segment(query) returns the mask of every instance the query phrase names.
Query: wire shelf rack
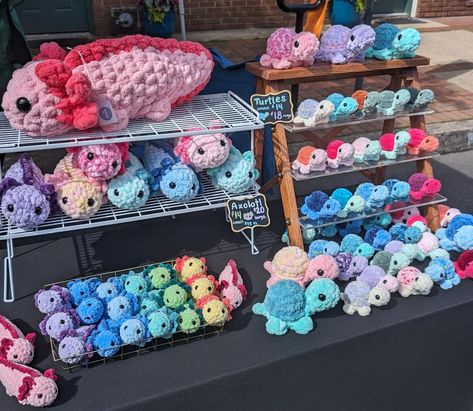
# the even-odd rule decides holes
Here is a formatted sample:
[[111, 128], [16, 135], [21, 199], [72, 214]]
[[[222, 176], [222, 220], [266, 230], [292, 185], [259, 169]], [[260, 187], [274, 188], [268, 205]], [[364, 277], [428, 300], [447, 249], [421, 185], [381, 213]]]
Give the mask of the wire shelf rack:
[[162, 194], [151, 197], [145, 205], [136, 210], [119, 209], [109, 202], [101, 207], [97, 213], [89, 219], [81, 220], [74, 219], [60, 212], [50, 217], [41, 225], [34, 229], [28, 230], [9, 225], [5, 217], [1, 216], [2, 226], [0, 230], [0, 240], [14, 239], [67, 232], [68, 231], [80, 230], [99, 227], [176, 215], [225, 207], [227, 200], [237, 197], [256, 194], [260, 187], [256, 184], [248, 190], [238, 194], [231, 194], [224, 190], [213, 187], [207, 175], [201, 174], [201, 179], [204, 189], [203, 193], [198, 195], [192, 200], [186, 203], [173, 202]]
[[349, 117], [325, 123], [318, 124], [309, 127], [302, 124], [298, 124], [292, 123], [282, 124], [282, 127], [288, 131], [294, 133], [307, 131], [311, 131], [327, 129], [338, 127], [350, 126], [377, 121], [383, 121], [403, 117], [421, 116], [428, 115], [435, 113], [435, 110], [423, 110], [421, 111], [400, 111], [391, 116], [387, 116], [381, 113], [365, 114], [359, 111], [349, 116]]
[[314, 172], [307, 174], [302, 174], [296, 170], [292, 170], [291, 174], [294, 180], [298, 181], [302, 181], [317, 178], [324, 177], [353, 172], [388, 166], [422, 160], [429, 159], [440, 156], [440, 154], [436, 152], [432, 152], [428, 153], [423, 153], [419, 155], [409, 155], [409, 154], [398, 156], [396, 160], [384, 159], [374, 162], [355, 163], [353, 166], [347, 167], [342, 166], [336, 169], [328, 168], [324, 171]]
[[[80, 361], [81, 359], [75, 356], [64, 358], [60, 358], [59, 353], [59, 343], [50, 337], [49, 340], [53, 361], [58, 362], [62, 362], [62, 369], [71, 371], [97, 364], [106, 364], [111, 363], [116, 360], [121, 360], [134, 355], [140, 355], [145, 353], [152, 352], [179, 344], [186, 343], [195, 340], [207, 338], [211, 336], [219, 335], [224, 332], [224, 324], [216, 326], [202, 325], [194, 334], [178, 331], [172, 335], [170, 339], [158, 338], [150, 338], [143, 341], [144, 346], [140, 347], [124, 344], [118, 346], [118, 353], [110, 357], [105, 358], [99, 356], [97, 350], [87, 351], [92, 357], [86, 362]], [[159, 264], [155, 263], [132, 267], [127, 268], [94, 275], [78, 277], [82, 280], [93, 278], [98, 278], [102, 281], [106, 281], [108, 278], [117, 277], [130, 271], [139, 272], [143, 271], [147, 266]], [[42, 288], [47, 289], [54, 285], [66, 287], [68, 282], [75, 278], [72, 278], [67, 280], [59, 282], [47, 284]], [[175, 259], [162, 262], [174, 265]]]
[[427, 197], [421, 200], [415, 200], [411, 198], [407, 201], [393, 206], [389, 210], [386, 206], [371, 212], [366, 212], [358, 214], [354, 214], [345, 218], [338, 217], [329, 221], [314, 221], [303, 215], [299, 220], [301, 225], [307, 228], [312, 228], [316, 229], [336, 224], [341, 224], [356, 220], [374, 217], [383, 213], [393, 213], [399, 211], [406, 210], [415, 207], [422, 207], [442, 203], [447, 201], [447, 198], [439, 194], [437, 194], [431, 197]]
[[[72, 131], [64, 135], [47, 138], [31, 137], [12, 128], [2, 112], [0, 115], [0, 153], [8, 153], [45, 150], [95, 144], [130, 142], [171, 138], [209, 133], [229, 133], [259, 129], [265, 126], [254, 109], [232, 92], [204, 95], [198, 95], [191, 101], [181, 106], [174, 108], [167, 119], [158, 123], [142, 119], [131, 120], [127, 128], [119, 131], [111, 132], [105, 132], [95, 129], [84, 131]], [[186, 131], [192, 129], [195, 131]]]

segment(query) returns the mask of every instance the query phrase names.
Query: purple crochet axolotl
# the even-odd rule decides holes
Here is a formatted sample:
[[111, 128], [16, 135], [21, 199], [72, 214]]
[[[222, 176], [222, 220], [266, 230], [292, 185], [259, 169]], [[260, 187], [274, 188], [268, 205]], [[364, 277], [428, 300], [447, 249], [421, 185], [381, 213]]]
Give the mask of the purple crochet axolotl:
[[68, 331], [74, 329], [78, 327], [80, 323], [80, 319], [74, 309], [67, 310], [63, 308], [59, 311], [53, 314], [47, 314], [44, 319], [40, 322], [39, 326], [40, 330], [43, 335], [48, 335], [59, 342], [66, 335]]
[[58, 311], [63, 308], [67, 310], [68, 309], [72, 308], [71, 300], [69, 292], [67, 288], [54, 285], [47, 289], [48, 290], [42, 289], [37, 292], [34, 297], [35, 305], [39, 311], [45, 314], [51, 314]]
[[42, 172], [36, 165], [31, 157], [27, 154], [22, 154], [18, 160], [9, 168], [0, 184], [1, 211], [10, 225], [16, 226], [26, 229], [32, 229], [43, 223], [48, 217], [51, 214], [57, 210], [56, 196], [54, 185], [45, 182]]
[[370, 26], [362, 24], [356, 26], [351, 29], [341, 25], [334, 25], [324, 32], [321, 41], [319, 50], [314, 58], [318, 61], [322, 61], [329, 62], [333, 64], [343, 64], [355, 61], [364, 61], [365, 57], [365, 50], [373, 45], [375, 38], [375, 32]]

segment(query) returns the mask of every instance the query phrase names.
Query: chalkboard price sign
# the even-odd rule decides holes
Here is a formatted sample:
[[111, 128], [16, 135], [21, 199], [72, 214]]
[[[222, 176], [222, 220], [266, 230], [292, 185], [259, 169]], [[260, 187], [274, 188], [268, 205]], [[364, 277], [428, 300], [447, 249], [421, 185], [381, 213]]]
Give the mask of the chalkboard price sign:
[[256, 227], [266, 227], [270, 225], [269, 211], [264, 194], [255, 194], [257, 195], [243, 197], [239, 197], [228, 200], [226, 205], [228, 217], [231, 225], [231, 229], [235, 232], [239, 232], [246, 229], [250, 229]]
[[287, 89], [278, 93], [271, 93], [263, 95], [259, 94], [255, 94], [251, 96], [251, 106], [259, 113], [259, 117], [265, 124], [286, 123], [293, 121], [293, 108], [291, 94]]

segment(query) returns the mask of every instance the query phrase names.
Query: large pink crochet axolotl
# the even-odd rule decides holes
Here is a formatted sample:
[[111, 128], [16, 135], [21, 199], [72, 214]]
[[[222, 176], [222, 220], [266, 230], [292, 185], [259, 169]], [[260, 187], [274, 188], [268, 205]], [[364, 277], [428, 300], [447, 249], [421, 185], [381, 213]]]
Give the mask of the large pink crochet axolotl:
[[339, 273], [339, 267], [337, 262], [335, 258], [329, 255], [325, 254], [320, 254], [313, 258], [310, 262], [304, 278], [304, 283], [320, 278], [325, 278], [334, 279], [338, 277]]
[[67, 152], [72, 154], [72, 164], [75, 168], [79, 168], [89, 177], [100, 180], [109, 180], [118, 174], [122, 174], [125, 169], [125, 163], [128, 158], [128, 143], [120, 143], [116, 144], [112, 143], [110, 144], [104, 144], [66, 148]]
[[36, 333], [29, 333], [25, 336], [19, 328], [4, 316], [0, 315], [0, 356], [8, 360], [16, 363], [27, 364], [31, 362], [34, 356], [34, 344], [36, 337]]
[[[153, 121], [162, 121], [169, 115], [171, 108], [190, 100], [203, 89], [209, 80], [213, 67], [213, 62], [210, 52], [198, 43], [156, 38], [140, 35], [133, 35], [115, 39], [104, 39], [78, 46], [65, 55], [59, 52], [59, 46], [50, 43], [41, 47], [40, 58], [49, 58], [43, 61], [34, 61], [15, 71], [4, 95], [2, 106], [12, 127], [33, 136], [55, 136], [73, 128], [83, 130], [98, 126], [107, 132], [125, 128], [130, 118], [146, 118]], [[108, 121], [99, 121], [99, 110], [103, 119]], [[113, 107], [113, 113], [107, 106], [107, 102]], [[64, 60], [57, 59], [64, 56]]]
[[318, 51], [319, 41], [313, 33], [307, 32], [296, 33], [294, 30], [286, 28], [280, 28], [271, 34], [267, 41], [267, 47], [266, 54], [263, 54], [260, 59], [260, 65], [267, 67], [271, 67], [275, 69], [287, 69], [293, 67], [313, 65], [315, 53]]
[[414, 173], [409, 177], [408, 182], [410, 186], [410, 190], [409, 194], [412, 198], [416, 200], [420, 200], [425, 197], [429, 197], [433, 196], [438, 193], [441, 189], [441, 182], [436, 179], [427, 177], [424, 173]]
[[7, 395], [16, 397], [19, 403], [23, 405], [28, 405], [36, 407], [45, 407], [51, 405], [57, 397], [58, 393], [58, 389], [55, 381], [57, 377], [53, 369], [49, 369], [44, 372], [44, 375], [40, 372], [30, 367], [21, 364], [17, 364], [0, 357], [0, 379], [6, 390]]
[[287, 246], [278, 251], [275, 255], [272, 261], [267, 261], [264, 263], [264, 267], [271, 275], [266, 284], [268, 288], [277, 282], [286, 279], [295, 281], [302, 285], [304, 284], [304, 277], [309, 264], [309, 258], [306, 252], [298, 247], [292, 246]]
[[333, 140], [328, 144], [327, 149], [327, 163], [328, 167], [333, 168], [337, 168], [341, 165], [344, 166], [352, 166], [354, 162], [354, 154], [355, 150], [352, 144], [343, 142], [342, 140]]

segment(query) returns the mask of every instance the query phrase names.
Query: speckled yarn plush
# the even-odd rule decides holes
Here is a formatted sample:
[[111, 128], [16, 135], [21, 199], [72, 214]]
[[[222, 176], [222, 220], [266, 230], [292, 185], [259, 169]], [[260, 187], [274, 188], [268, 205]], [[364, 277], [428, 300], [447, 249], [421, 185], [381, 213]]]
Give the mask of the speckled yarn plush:
[[1, 210], [9, 224], [22, 228], [29, 229], [34, 228], [41, 224], [47, 219], [49, 215], [57, 210], [56, 195], [53, 184], [46, 182], [41, 171], [35, 164], [31, 157], [26, 154], [22, 154], [18, 160], [7, 171], [0, 184]]
[[68, 153], [73, 153], [72, 164], [75, 168], [79, 168], [89, 177], [99, 180], [109, 180], [118, 174], [122, 174], [125, 170], [125, 163], [128, 158], [128, 143], [121, 143], [115, 144], [104, 144], [67, 148]]
[[[40, 54], [49, 60], [30, 63], [15, 71], [4, 95], [2, 104], [7, 118], [13, 127], [34, 136], [54, 136], [74, 128], [82, 130], [97, 126], [109, 131], [125, 128], [130, 118], [145, 118], [155, 121], [162, 121], [168, 116], [172, 107], [188, 101], [202, 90], [209, 80], [214, 65], [210, 52], [198, 43], [148, 37], [141, 35], [132, 35], [117, 39], [104, 39], [75, 47], [65, 56], [64, 61], [54, 59], [62, 56], [54, 51], [60, 46], [52, 46]], [[98, 123], [101, 97], [107, 100], [113, 107], [117, 122], [102, 126]]]
[[287, 279], [293, 280], [301, 284], [304, 284], [304, 277], [309, 264], [309, 258], [305, 251], [296, 246], [289, 246], [283, 248], [276, 253], [272, 261], [268, 261], [264, 263], [264, 267], [271, 275], [267, 282], [267, 286], [269, 287], [280, 280]]

